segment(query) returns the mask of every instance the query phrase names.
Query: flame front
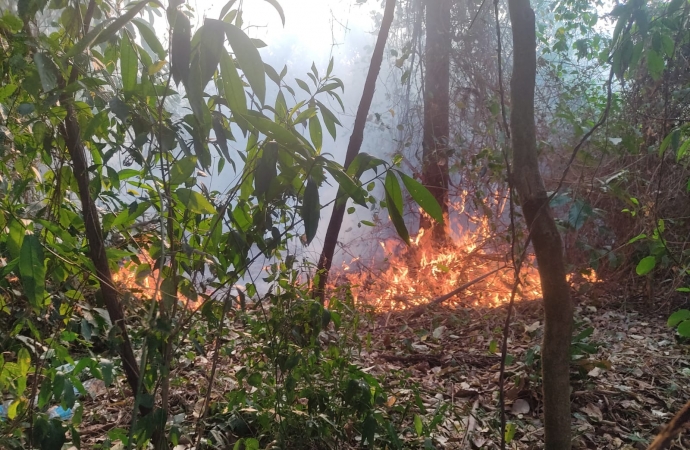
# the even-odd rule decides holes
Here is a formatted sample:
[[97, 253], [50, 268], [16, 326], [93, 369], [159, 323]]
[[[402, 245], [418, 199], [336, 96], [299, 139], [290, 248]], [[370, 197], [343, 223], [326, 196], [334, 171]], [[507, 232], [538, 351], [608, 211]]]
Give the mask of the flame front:
[[[440, 246], [424, 235], [423, 229], [411, 241], [411, 245], [406, 248], [396, 237], [380, 242], [380, 252], [372, 257], [368, 266], [358, 257], [344, 264], [340, 275], [351, 284], [354, 297], [357, 302], [369, 305], [380, 311], [403, 310], [427, 303], [489, 273], [496, 272], [486, 278], [469, 286], [444, 303], [448, 305], [461, 304], [468, 306], [497, 306], [509, 300], [515, 277], [510, 254], [510, 246], [490, 232], [489, 219], [479, 219], [472, 232], [462, 231], [452, 244]], [[542, 297], [538, 273], [530, 256], [521, 269], [517, 293], [518, 299], [537, 299]], [[377, 270], [371, 268], [377, 265], [384, 268]]]

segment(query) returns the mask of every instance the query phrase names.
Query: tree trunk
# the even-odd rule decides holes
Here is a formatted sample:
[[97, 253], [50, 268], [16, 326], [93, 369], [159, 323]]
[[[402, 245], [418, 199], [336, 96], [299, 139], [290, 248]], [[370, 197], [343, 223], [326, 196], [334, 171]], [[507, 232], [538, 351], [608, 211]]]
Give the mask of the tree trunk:
[[[345, 159], [344, 166], [346, 170], [358, 154], [361, 148], [366, 120], [372, 101], [375, 89], [376, 80], [380, 71], [383, 55], [389, 32], [390, 27], [394, 17], [395, 0], [387, 0], [385, 7], [383, 19], [371, 60], [361, 99], [356, 116]], [[318, 278], [312, 295], [324, 303], [325, 289], [339, 233], [346, 208], [346, 194], [340, 188], [336, 196], [336, 200], [324, 240], [324, 246], [317, 267]]]
[[513, 71], [511, 83], [511, 129], [514, 158], [513, 169], [513, 183], [518, 193], [526, 221], [529, 228], [537, 260], [544, 302], [545, 327], [542, 351], [545, 439], [545, 450], [566, 450], [571, 448], [570, 388], [569, 380], [570, 351], [573, 311], [566, 276], [562, 242], [549, 206], [547, 193], [539, 170], [537, 155], [534, 113], [534, 100], [536, 65], [535, 17], [528, 0], [508, 0], [513, 36]]
[[[60, 98], [60, 102], [66, 108], [66, 118], [59, 128], [72, 161], [74, 175], [78, 185], [86, 236], [89, 248], [89, 256], [96, 270], [96, 274], [101, 290], [102, 297], [112, 323], [120, 330], [119, 342], [117, 344], [118, 352], [122, 360], [123, 369], [130, 387], [136, 396], [139, 388], [139, 368], [129, 338], [124, 317], [124, 313], [110, 271], [101, 224], [97, 209], [89, 191], [90, 179], [85, 149], [81, 139], [81, 131], [73, 105], [74, 98], [72, 94], [63, 93]], [[90, 0], [83, 21], [83, 36], [88, 33], [95, 6], [95, 0]], [[63, 78], [58, 81], [62, 90], [77, 81], [79, 74], [77, 66], [72, 65], [67, 84]], [[141, 414], [147, 414], [151, 411], [149, 407], [140, 407]]]
[[[450, 21], [451, 0], [426, 0], [426, 34], [425, 57], [424, 106], [423, 153], [422, 164], [422, 182], [442, 207], [443, 214], [447, 219], [448, 207], [448, 177], [449, 123], [449, 61], [451, 46]], [[447, 236], [445, 225], [437, 223], [423, 214], [420, 220], [420, 229], [432, 230], [433, 241], [442, 242]], [[444, 224], [449, 222], [445, 219]]]

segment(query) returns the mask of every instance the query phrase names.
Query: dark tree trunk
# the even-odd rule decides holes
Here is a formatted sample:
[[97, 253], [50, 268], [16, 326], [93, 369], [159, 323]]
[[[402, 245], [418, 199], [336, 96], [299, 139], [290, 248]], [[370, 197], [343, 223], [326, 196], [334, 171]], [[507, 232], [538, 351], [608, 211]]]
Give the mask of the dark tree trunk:
[[[96, 274], [101, 290], [102, 297], [112, 323], [120, 332], [119, 340], [117, 344], [118, 352], [122, 360], [123, 369], [130, 387], [134, 393], [138, 393], [140, 376], [138, 365], [131, 344], [126, 326], [123, 309], [118, 296], [109, 266], [101, 224], [95, 203], [91, 196], [89, 188], [90, 180], [85, 148], [81, 140], [81, 132], [76, 113], [72, 103], [74, 99], [71, 94], [62, 94], [60, 98], [61, 104], [66, 108], [66, 118], [59, 128], [72, 161], [74, 175], [77, 182], [85, 227], [85, 232], [89, 248], [89, 256], [96, 270]], [[87, 35], [95, 7], [95, 0], [90, 0], [83, 21], [83, 34]], [[68, 82], [63, 79], [59, 80], [61, 89], [77, 81], [79, 74], [77, 66], [72, 66]], [[142, 414], [150, 413], [150, 408], [141, 406], [140, 410]]]
[[[394, 17], [395, 0], [387, 0], [385, 7], [383, 19], [371, 60], [361, 99], [356, 116], [351, 137], [348, 146], [344, 166], [346, 170], [359, 153], [363, 140], [363, 135], [367, 117], [372, 101], [375, 89], [376, 80], [380, 71], [384, 50], [388, 36], [390, 27]], [[324, 246], [317, 267], [318, 279], [314, 287], [313, 296], [324, 303], [325, 289], [339, 233], [346, 208], [346, 194], [339, 188], [324, 241]]]
[[[422, 167], [422, 182], [441, 205], [445, 218], [448, 211], [448, 177], [449, 121], [449, 61], [451, 46], [450, 21], [451, 0], [426, 0], [426, 31], [425, 58], [423, 152]], [[445, 240], [447, 235], [445, 226], [437, 223], [423, 214], [420, 221], [420, 229], [431, 229], [434, 241], [440, 242]]]
[[535, 17], [528, 0], [508, 0], [513, 36], [513, 69], [511, 85], [511, 111], [510, 124], [514, 157], [513, 170], [513, 182], [519, 196], [526, 221], [529, 228], [537, 260], [543, 294], [545, 317], [545, 327], [542, 351], [545, 439], [545, 450], [567, 450], [571, 448], [570, 392], [569, 373], [573, 312], [566, 275], [562, 242], [549, 206], [547, 193], [539, 170], [537, 154], [534, 113], [534, 100], [536, 69]]

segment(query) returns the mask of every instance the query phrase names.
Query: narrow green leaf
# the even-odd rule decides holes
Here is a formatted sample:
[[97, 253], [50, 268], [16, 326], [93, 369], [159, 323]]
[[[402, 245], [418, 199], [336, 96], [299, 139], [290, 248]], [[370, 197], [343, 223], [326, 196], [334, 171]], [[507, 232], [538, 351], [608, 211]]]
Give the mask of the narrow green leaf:
[[210, 202], [202, 195], [200, 193], [187, 188], [179, 188], [175, 191], [181, 203], [192, 213], [205, 214], [217, 214], [216, 210]]
[[160, 42], [154, 31], [148, 23], [140, 19], [134, 19], [133, 22], [139, 31], [143, 39], [147, 44], [150, 48], [158, 57], [161, 60], [165, 59], [167, 52], [163, 46]]
[[320, 218], [320, 204], [318, 187], [315, 181], [310, 177], [309, 177], [306, 184], [301, 209], [301, 213], [304, 223], [306, 239], [306, 245], [309, 245], [315, 237], [317, 231]]
[[299, 87], [311, 95], [311, 92], [309, 87], [306, 82], [298, 78], [295, 78], [296, 81]]
[[409, 176], [401, 172], [398, 172], [404, 184], [414, 201], [430, 216], [440, 224], [443, 224], [443, 216], [442, 209], [438, 202], [428, 190], [421, 183]]
[[122, 38], [120, 52], [120, 66], [123, 90], [126, 92], [131, 92], [135, 87], [137, 83], [138, 65], [138, 57], [137, 52], [129, 36], [129, 32], [125, 32]]
[[422, 436], [423, 429], [423, 425], [421, 417], [417, 414], [415, 414], [414, 419], [414, 426], [417, 436]]
[[57, 86], [57, 68], [48, 53], [34, 53], [34, 61], [38, 72], [42, 87], [44, 92], [49, 92]]
[[683, 143], [678, 149], [676, 158], [678, 163], [683, 157], [684, 157], [690, 148], [690, 139], [686, 139]]
[[178, 86], [180, 82], [186, 83], [187, 79], [188, 81], [191, 53], [191, 25], [189, 20], [186, 15], [179, 11], [175, 11], [171, 45], [171, 68], [173, 79]]
[[224, 30], [225, 24], [223, 22], [213, 19], [206, 19], [204, 23], [195, 34], [192, 43], [191, 69], [194, 74], [199, 73], [200, 79], [198, 81], [203, 89], [210, 80], [217, 69], [222, 54], [226, 53], [224, 49], [225, 35]]
[[264, 64], [258, 51], [247, 35], [239, 28], [234, 25], [222, 22], [228, 39], [239, 65], [243, 72], [254, 93], [262, 105], [265, 101], [266, 85]]
[[398, 180], [392, 171], [389, 171], [384, 182], [386, 200], [389, 216], [398, 234], [406, 244], [410, 244], [409, 234], [404, 222], [402, 215], [403, 208], [402, 195]]
[[351, 198], [359, 205], [367, 208], [365, 191], [346, 173], [339, 168], [329, 165], [325, 165], [326, 169], [334, 178], [338, 182], [340, 189], [345, 192], [348, 196], [338, 200], [338, 204], [347, 201], [347, 198]]
[[655, 81], [660, 79], [663, 72], [665, 66], [665, 62], [663, 56], [656, 51], [652, 49], [648, 49], [646, 53], [647, 59], [647, 67], [650, 75]]
[[671, 145], [674, 152], [676, 151], [679, 142], [680, 136], [680, 128], [675, 128], [665, 137], [660, 146], [659, 151], [659, 157], [663, 156], [667, 148]]
[[[229, 148], [227, 144], [227, 137], [225, 129], [222, 122], [218, 117], [214, 116], [213, 121], [213, 128], [216, 138], [216, 143], [221, 150], [223, 157], [229, 161], [232, 161], [231, 156], [230, 158]], [[223, 159], [220, 160], [223, 161]]]
[[127, 10], [126, 13], [119, 17], [100, 33], [90, 46], [97, 45], [108, 40], [129, 22], [149, 3], [153, 3], [162, 8], [162, 4], [156, 0], [145, 0], [138, 3], [130, 3], [130, 9]]
[[224, 94], [226, 100], [231, 111], [235, 114], [244, 115], [247, 113], [246, 97], [243, 84], [232, 59], [226, 51], [222, 51], [220, 63]]
[[40, 242], [37, 236], [33, 234], [29, 234], [24, 237], [20, 252], [19, 271], [24, 291], [34, 309], [39, 310], [44, 306], [46, 297], [45, 288], [45, 279], [46, 273], [44, 263], [43, 250]]
[[255, 194], [259, 196], [264, 194], [268, 191], [271, 181], [275, 179], [277, 175], [277, 170], [276, 166], [278, 158], [278, 144], [274, 141], [270, 141], [263, 148], [261, 158], [257, 161], [256, 170], [254, 178], [255, 182]]
[[322, 130], [320, 122], [318, 117], [311, 117], [309, 120], [309, 127], [310, 137], [315, 148], [319, 151], [322, 146]]
[[653, 256], [647, 256], [640, 261], [636, 267], [636, 273], [641, 276], [646, 275], [654, 269], [656, 265], [656, 258]]
[[[111, 18], [112, 19], [107, 19], [93, 27], [84, 37], [66, 52], [66, 56], [70, 58], [82, 53], [85, 49], [95, 45], [97, 39], [101, 36], [108, 25], [117, 19]], [[121, 27], [117, 29], [113, 29], [111, 34], [110, 34], [104, 39], [106, 40], [116, 33]]]
[[272, 5], [277, 11], [280, 16], [283, 26], [285, 26], [285, 15], [281, 6], [278, 2], [277, 0], [264, 0], [266, 1]]
[[323, 119], [327, 129], [331, 135], [334, 140], [336, 139], [336, 125], [341, 125], [340, 121], [337, 118], [325, 105], [318, 101], [316, 101], [322, 114]]

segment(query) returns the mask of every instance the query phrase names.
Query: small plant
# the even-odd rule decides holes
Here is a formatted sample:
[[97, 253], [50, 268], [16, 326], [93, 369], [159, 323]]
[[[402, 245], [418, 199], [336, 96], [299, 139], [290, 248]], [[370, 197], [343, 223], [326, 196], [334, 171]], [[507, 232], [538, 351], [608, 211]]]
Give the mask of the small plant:
[[680, 309], [672, 314], [668, 319], [667, 323], [669, 327], [676, 328], [677, 333], [681, 336], [685, 338], [690, 338], [690, 310], [686, 309]]

